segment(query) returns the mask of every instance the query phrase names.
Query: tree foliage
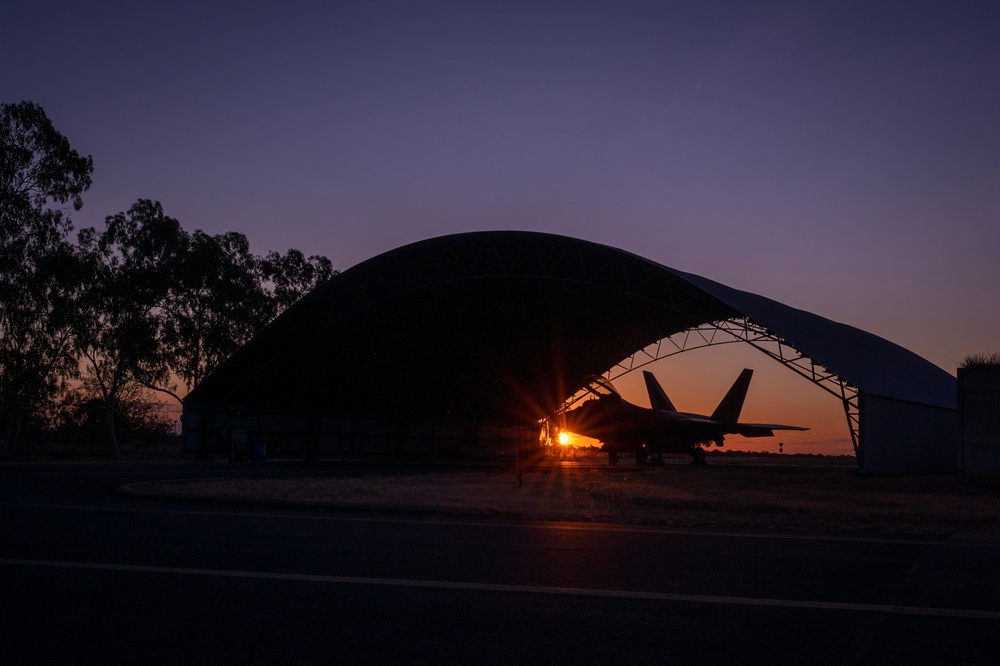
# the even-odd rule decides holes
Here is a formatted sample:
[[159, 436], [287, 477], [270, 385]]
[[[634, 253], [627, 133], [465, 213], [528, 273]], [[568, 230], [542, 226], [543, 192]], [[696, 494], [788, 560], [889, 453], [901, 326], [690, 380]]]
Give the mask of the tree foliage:
[[[252, 255], [247, 237], [234, 231], [212, 236], [200, 230], [189, 233], [154, 200], [139, 199], [126, 211], [106, 217], [104, 230], [81, 229], [75, 244], [70, 241], [72, 226], [66, 211], [82, 207], [82, 193], [91, 186], [92, 158], [80, 156], [56, 130], [40, 106], [27, 102], [0, 106], [0, 438], [0, 454], [13, 455], [20, 426], [27, 415], [42, 413], [68, 381], [82, 378], [88, 411], [100, 400], [104, 415], [87, 423], [102, 423], [114, 452], [120, 457], [117, 425], [123, 414], [136, 414], [134, 406], [124, 409], [121, 401], [142, 399], [150, 388], [180, 399], [270, 320], [319, 283], [336, 274], [327, 258], [294, 250]], [[80, 404], [73, 408], [80, 418]]]
[[[212, 236], [200, 230], [188, 234], [175, 219], [167, 216], [158, 202], [140, 199], [126, 212], [107, 217], [104, 232], [86, 228], [79, 235], [79, 257], [87, 285], [80, 299], [80, 316], [76, 321], [76, 347], [86, 363], [86, 373], [104, 400], [108, 438], [116, 453], [120, 455], [115, 420], [120, 392], [132, 382], [170, 395], [179, 400], [285, 307], [334, 273], [328, 258], [306, 257], [296, 249], [284, 255], [274, 252], [262, 257], [251, 254], [247, 237], [234, 231]], [[184, 391], [173, 384], [175, 378], [183, 384]]]
[[31, 102], [0, 105], [0, 452], [11, 456], [16, 450], [18, 435], [25, 415], [43, 403], [64, 380], [75, 373], [71, 333], [80, 281], [76, 253], [68, 238], [72, 227], [65, 208], [79, 209], [82, 205], [82, 193], [91, 186], [92, 158], [82, 156], [70, 147], [68, 140], [57, 131], [41, 107]]
[[86, 363], [88, 376], [93, 380], [105, 402], [108, 437], [117, 455], [121, 456], [115, 426], [116, 401], [123, 387], [132, 380], [150, 383], [163, 379], [169, 370], [160, 343], [163, 335], [162, 312], [174, 287], [177, 271], [186, 253], [186, 237], [177, 220], [165, 215], [160, 204], [149, 200], [139, 200], [126, 212], [107, 217], [105, 230], [101, 233], [91, 228], [81, 231], [79, 238], [80, 253], [88, 282], [80, 300], [80, 315], [76, 321], [77, 348]]
[[285, 255], [272, 251], [262, 258], [261, 266], [266, 289], [275, 310], [274, 314], [284, 310], [316, 286], [337, 274], [328, 258], [317, 255], [306, 257], [300, 250], [290, 249]]
[[42, 222], [51, 227], [63, 219], [63, 210], [51, 207], [54, 203], [71, 205], [74, 210], [82, 208], [82, 193], [90, 188], [93, 165], [91, 156], [84, 157], [70, 147], [68, 139], [57, 131], [41, 106], [25, 100], [19, 104], [0, 104], [0, 205], [0, 222], [21, 226]]
[[177, 267], [175, 284], [162, 309], [162, 349], [167, 370], [182, 381], [188, 390], [194, 387], [213, 369], [226, 359], [272, 318], [275, 308], [262, 286], [259, 259], [250, 252], [248, 240], [242, 233], [230, 232], [214, 236], [198, 230], [186, 237], [186, 250]]
[[967, 355], [959, 366], [961, 368], [984, 367], [1000, 367], [1000, 352], [978, 352]]

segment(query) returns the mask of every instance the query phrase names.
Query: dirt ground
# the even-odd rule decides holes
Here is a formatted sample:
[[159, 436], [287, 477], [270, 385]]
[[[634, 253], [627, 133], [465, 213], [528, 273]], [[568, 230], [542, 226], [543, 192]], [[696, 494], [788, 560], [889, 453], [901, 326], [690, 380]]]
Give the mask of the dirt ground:
[[890, 532], [1000, 534], [1000, 478], [950, 476], [860, 477], [849, 458], [778, 462], [728, 457], [702, 467], [674, 463], [657, 468], [548, 465], [526, 472], [519, 488], [512, 472], [454, 471], [415, 474], [367, 473], [351, 476], [314, 478], [183, 480], [155, 482], [132, 488], [133, 492], [234, 501], [253, 501], [353, 507], [382, 507], [529, 518], [725, 528], [810, 529]]

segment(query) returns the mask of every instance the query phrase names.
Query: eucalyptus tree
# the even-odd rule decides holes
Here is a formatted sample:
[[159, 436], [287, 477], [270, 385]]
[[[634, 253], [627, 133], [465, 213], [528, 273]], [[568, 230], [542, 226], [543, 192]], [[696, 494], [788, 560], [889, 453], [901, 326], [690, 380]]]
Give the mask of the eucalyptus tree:
[[[181, 259], [174, 289], [163, 309], [163, 353], [171, 375], [178, 377], [188, 392], [278, 314], [318, 284], [336, 274], [329, 259], [318, 255], [307, 257], [299, 250], [291, 249], [284, 255], [273, 251], [261, 256], [251, 254], [247, 237], [234, 231], [212, 236], [199, 230], [188, 236], [185, 256]], [[179, 401], [183, 399], [173, 387], [154, 386], [158, 390], [169, 394]]]
[[76, 322], [76, 343], [89, 377], [98, 388], [105, 407], [109, 441], [117, 457], [122, 457], [115, 427], [116, 404], [119, 394], [133, 381], [151, 385], [166, 381], [170, 370], [163, 349], [163, 310], [170, 298], [189, 241], [177, 220], [164, 214], [161, 203], [140, 198], [128, 211], [107, 217], [105, 229], [100, 233], [91, 227], [79, 233], [79, 255], [87, 283], [81, 298], [81, 315]]
[[274, 251], [269, 252], [260, 259], [264, 287], [270, 298], [275, 316], [320, 284], [338, 274], [328, 257], [317, 255], [307, 257], [300, 251], [293, 248], [283, 255]]
[[246, 236], [233, 231], [212, 236], [200, 230], [188, 234], [176, 220], [166, 215], [158, 202], [140, 199], [127, 212], [108, 217], [103, 233], [89, 228], [80, 232], [79, 254], [88, 285], [81, 300], [81, 314], [76, 326], [77, 348], [86, 365], [87, 379], [98, 388], [105, 405], [109, 440], [117, 455], [121, 456], [114, 421], [117, 397], [133, 382], [171, 396], [178, 402], [208, 374], [245, 343], [285, 307], [334, 272], [328, 259], [291, 250], [285, 256], [273, 251], [262, 258], [251, 253]]
[[[259, 258], [250, 252], [248, 239], [242, 234], [233, 231], [213, 236], [198, 230], [187, 236], [186, 250], [179, 262], [174, 285], [163, 307], [163, 357], [171, 375], [177, 377], [189, 392], [212, 370], [252, 337], [273, 315], [273, 305], [264, 289]], [[179, 401], [183, 399], [173, 388], [160, 385], [152, 387], [169, 394]]]
[[0, 453], [14, 455], [24, 416], [37, 409], [76, 368], [71, 334], [81, 274], [76, 264], [78, 257], [68, 238], [72, 228], [67, 209], [79, 210], [82, 206], [82, 194], [91, 186], [92, 157], [80, 155], [56, 129], [42, 107], [27, 100], [16, 104], [0, 104]]

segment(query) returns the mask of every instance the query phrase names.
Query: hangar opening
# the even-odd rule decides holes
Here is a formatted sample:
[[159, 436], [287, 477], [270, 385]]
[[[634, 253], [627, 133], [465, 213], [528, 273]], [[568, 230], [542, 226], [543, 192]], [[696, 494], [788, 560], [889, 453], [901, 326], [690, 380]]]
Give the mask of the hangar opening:
[[185, 450], [192, 455], [236, 442], [257, 453], [355, 453], [436, 454], [463, 449], [510, 456], [516, 446], [538, 440], [539, 423], [574, 400], [591, 374], [614, 377], [671, 354], [725, 339], [750, 345], [840, 399], [862, 473], [954, 472], [957, 468], [956, 380], [950, 374], [903, 348], [867, 332], [610, 247], [573, 238], [533, 232], [499, 231], [459, 234], [426, 240], [392, 250], [352, 267], [311, 292], [267, 326], [188, 395], [183, 416]]

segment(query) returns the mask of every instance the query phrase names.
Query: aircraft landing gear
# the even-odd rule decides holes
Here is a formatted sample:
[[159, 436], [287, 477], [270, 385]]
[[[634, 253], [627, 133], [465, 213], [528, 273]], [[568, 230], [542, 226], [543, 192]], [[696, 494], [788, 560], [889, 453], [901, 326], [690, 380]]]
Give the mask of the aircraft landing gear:
[[608, 463], [611, 467], [617, 465], [619, 459], [619, 455], [617, 451], [613, 450], [608, 452]]
[[693, 465], [697, 465], [699, 466], [706, 465], [705, 450], [700, 447], [695, 447], [691, 453], [693, 459], [691, 463]]

